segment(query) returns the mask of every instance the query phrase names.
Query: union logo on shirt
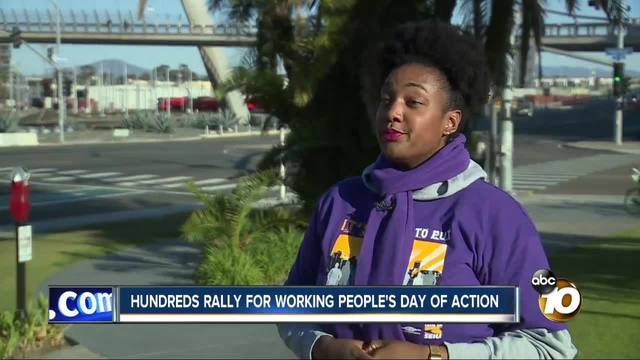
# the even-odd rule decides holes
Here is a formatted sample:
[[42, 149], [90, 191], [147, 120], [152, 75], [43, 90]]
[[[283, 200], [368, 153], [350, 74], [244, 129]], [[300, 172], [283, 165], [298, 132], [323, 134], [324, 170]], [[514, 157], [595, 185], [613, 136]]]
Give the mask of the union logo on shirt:
[[442, 330], [443, 324], [425, 324], [424, 327], [424, 339], [430, 339], [434, 340], [441, 339], [442, 337]]

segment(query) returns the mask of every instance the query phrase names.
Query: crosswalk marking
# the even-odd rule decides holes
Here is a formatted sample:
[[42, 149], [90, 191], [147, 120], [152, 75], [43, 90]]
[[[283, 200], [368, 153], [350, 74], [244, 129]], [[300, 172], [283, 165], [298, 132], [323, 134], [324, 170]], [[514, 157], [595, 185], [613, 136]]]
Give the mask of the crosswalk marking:
[[521, 187], [530, 186], [545, 186], [543, 187], [552, 186], [558, 183], [554, 182], [546, 182], [526, 181], [513, 181], [512, 183], [514, 187], [521, 188]]
[[147, 174], [142, 174], [144, 175], [139, 175], [123, 177], [114, 178], [110, 179], [105, 179], [101, 181], [110, 182], [118, 182], [127, 181], [140, 180], [153, 178], [157, 177], [157, 175]]
[[99, 173], [93, 173], [81, 175], [77, 176], [80, 178], [87, 179], [93, 179], [107, 177], [118, 175], [121, 175], [121, 173], [117, 172], [103, 172]]
[[[154, 174], [144, 174], [123, 176], [122, 173], [113, 171], [107, 172], [90, 172], [86, 170], [75, 169], [71, 170], [59, 170], [55, 168], [39, 168], [32, 171], [33, 175], [32, 179], [43, 182], [69, 183], [78, 184], [77, 181], [86, 180], [98, 181], [109, 186], [134, 187], [140, 187], [155, 186], [157, 190], [170, 190], [185, 191], [187, 182], [191, 181], [203, 191], [208, 192], [220, 191], [237, 187], [235, 180], [224, 178], [213, 178], [195, 179], [191, 176], [176, 176], [164, 177]], [[76, 190], [69, 189], [60, 191], [69, 195], [78, 196], [83, 196], [84, 194]], [[3, 169], [14, 169], [7, 167]]]
[[51, 181], [58, 182], [74, 180], [74, 177], [68, 176], [60, 176], [58, 177], [46, 177], [42, 180], [49, 181]]
[[227, 179], [219, 178], [210, 178], [212, 179], [208, 179], [196, 181], [195, 180], [194, 184], [199, 185], [203, 185], [214, 184], [223, 182], [227, 181]]
[[48, 173], [53, 172], [57, 170], [56, 168], [34, 168], [36, 169], [31, 169], [28, 171], [32, 174]]
[[64, 175], [74, 175], [83, 174], [89, 172], [86, 170], [69, 170], [67, 171], [63, 171], [57, 172], [57, 174]]
[[[202, 185], [217, 184], [228, 181], [227, 179], [217, 178], [212, 178], [210, 179], [200, 180], [193, 182], [194, 184], [199, 186]], [[165, 184], [161, 185], [162, 187], [167, 188], [175, 188], [182, 187], [186, 185], [185, 183], [177, 183], [175, 184]]]
[[226, 184], [213, 186], [205, 187], [201, 188], [201, 190], [206, 191], [215, 191], [220, 190], [229, 189], [237, 187], [237, 184], [233, 183], [231, 184]]
[[542, 163], [521, 166], [514, 169], [513, 176], [513, 189], [517, 191], [521, 190], [533, 191], [544, 190], [550, 187], [558, 185], [586, 175], [631, 163], [635, 160], [633, 155], [619, 154], [600, 154], [596, 155], [562, 160], [558, 160]]
[[550, 179], [570, 179], [575, 177], [575, 175], [558, 175], [538, 174], [529, 174], [531, 175], [525, 174], [515, 174], [514, 173], [513, 178], [529, 178]]
[[140, 184], [159, 184], [178, 181], [184, 182], [184, 181], [192, 178], [189, 176], [177, 176], [175, 177], [162, 178], [158, 179], [141, 181], [137, 182]]

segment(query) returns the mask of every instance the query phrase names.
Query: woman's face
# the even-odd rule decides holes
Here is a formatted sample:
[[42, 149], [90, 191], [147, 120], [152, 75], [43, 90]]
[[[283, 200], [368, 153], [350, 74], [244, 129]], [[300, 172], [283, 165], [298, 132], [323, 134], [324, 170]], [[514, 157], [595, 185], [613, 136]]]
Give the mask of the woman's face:
[[377, 111], [375, 125], [377, 139], [382, 152], [391, 161], [401, 168], [409, 169], [417, 166], [428, 159], [446, 144], [447, 136], [455, 132], [460, 122], [462, 115], [460, 110], [448, 110], [448, 94], [445, 89], [444, 75], [436, 68], [419, 64], [405, 64], [393, 70], [388, 76], [382, 87], [380, 101]]

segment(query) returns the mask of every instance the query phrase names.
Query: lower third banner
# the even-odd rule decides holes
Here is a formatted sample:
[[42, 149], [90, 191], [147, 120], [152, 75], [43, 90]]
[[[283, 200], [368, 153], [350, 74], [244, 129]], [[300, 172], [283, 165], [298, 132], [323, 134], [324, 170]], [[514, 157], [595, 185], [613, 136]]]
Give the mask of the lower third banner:
[[511, 323], [519, 321], [519, 295], [517, 287], [436, 287], [117, 287], [117, 309], [114, 315], [116, 322], [163, 323], [173, 322], [260, 323], [308, 322], [319, 323], [374, 323], [429, 322], [452, 323]]
[[519, 293], [517, 287], [308, 287], [97, 287], [78, 286], [74, 287], [58, 286], [49, 288], [49, 322], [54, 323], [116, 322], [161, 323], [177, 322], [188, 323], [212, 322], [219, 323], [282, 323], [286, 322], [317, 323], [392, 323], [415, 322], [454, 323], [511, 323], [519, 321]]

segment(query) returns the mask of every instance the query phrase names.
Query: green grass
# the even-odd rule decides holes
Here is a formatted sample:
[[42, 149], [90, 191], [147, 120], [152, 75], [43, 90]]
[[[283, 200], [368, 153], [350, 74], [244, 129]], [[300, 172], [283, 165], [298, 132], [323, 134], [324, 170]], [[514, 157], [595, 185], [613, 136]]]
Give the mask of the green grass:
[[579, 351], [578, 358], [640, 358], [640, 227], [614, 236], [597, 240], [558, 254], [549, 258], [555, 275], [573, 280], [581, 292], [583, 299], [581, 311], [569, 324], [571, 335]]
[[[189, 214], [176, 214], [157, 219], [142, 220], [98, 225], [64, 232], [44, 234], [38, 234], [36, 228], [33, 237], [33, 259], [26, 264], [27, 281], [27, 298], [31, 300], [44, 280], [60, 271], [76, 261], [103, 256], [130, 246], [155, 241], [174, 239], [180, 237], [180, 228]], [[16, 266], [15, 239], [5, 239], [0, 239], [0, 311], [16, 309]]]

